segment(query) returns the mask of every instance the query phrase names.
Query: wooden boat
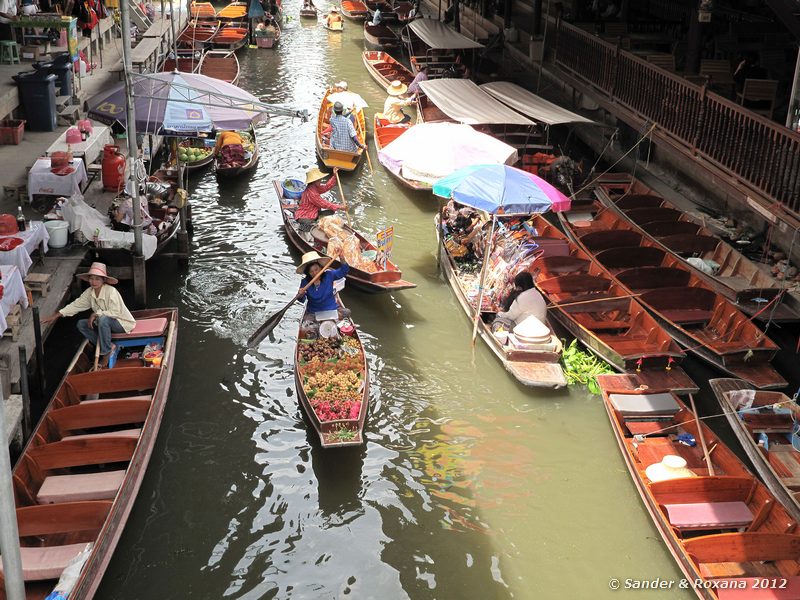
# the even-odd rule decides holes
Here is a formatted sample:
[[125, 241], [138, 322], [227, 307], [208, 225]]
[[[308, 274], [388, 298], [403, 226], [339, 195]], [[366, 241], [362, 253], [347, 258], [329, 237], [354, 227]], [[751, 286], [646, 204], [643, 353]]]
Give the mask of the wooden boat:
[[[787, 510], [796, 519], [800, 519], [800, 451], [793, 446], [792, 441], [800, 448], [800, 439], [794, 435], [798, 428], [795, 423], [800, 419], [800, 408], [797, 403], [781, 392], [755, 390], [750, 384], [739, 379], [721, 378], [709, 380], [710, 387], [716, 396], [731, 427], [761, 479]], [[750, 407], [745, 407], [749, 401]]]
[[386, 52], [380, 51], [365, 51], [362, 55], [363, 62], [367, 70], [375, 81], [385, 90], [393, 81], [398, 80], [407, 85], [411, 84], [415, 76], [403, 65]]
[[209, 2], [200, 2], [192, 1], [190, 5], [190, 15], [192, 19], [217, 20], [217, 12], [213, 5]]
[[250, 148], [250, 155], [249, 159], [244, 165], [236, 167], [223, 166], [220, 161], [219, 156], [215, 161], [215, 173], [217, 177], [222, 177], [226, 178], [235, 177], [252, 170], [256, 167], [259, 159], [259, 150], [254, 127], [251, 125], [250, 129], [246, 132], [239, 132], [245, 142], [243, 145], [246, 151]]
[[341, 11], [344, 16], [353, 21], [364, 21], [369, 15], [369, 10], [366, 4], [357, 0], [343, 0], [341, 3]]
[[[551, 332], [549, 342], [541, 344], [537, 347], [518, 348], [500, 341], [491, 330], [491, 322], [484, 319], [486, 313], [482, 311], [478, 323], [478, 334], [507, 370], [523, 385], [540, 388], [558, 389], [566, 386], [567, 382], [560, 361], [563, 347], [558, 337]], [[474, 323], [476, 308], [475, 303], [470, 297], [468, 284], [464, 279], [463, 274], [444, 243], [439, 243], [440, 263], [444, 274], [463, 310], [469, 318], [470, 323]], [[437, 218], [435, 222], [438, 237], [441, 233]]]
[[328, 21], [327, 17], [322, 19], [321, 23], [324, 28], [332, 32], [342, 32], [344, 28], [344, 21], [337, 21], [332, 23]]
[[214, 160], [213, 148], [207, 147], [202, 139], [195, 138], [186, 138], [179, 141], [178, 144], [179, 148], [200, 148], [208, 151], [208, 154], [204, 157], [197, 160], [188, 160], [184, 161], [186, 170], [191, 173], [199, 171], [212, 164]]
[[243, 21], [247, 16], [247, 3], [245, 2], [234, 1], [218, 11], [216, 16], [220, 19], [228, 21]]
[[368, 22], [364, 22], [364, 37], [365, 41], [368, 45], [385, 50], [395, 48], [399, 46], [399, 39], [394, 31], [387, 26], [383, 25], [373, 25]]
[[210, 43], [212, 39], [216, 36], [219, 30], [219, 22], [199, 22], [195, 21], [188, 24], [178, 36], [177, 41], [180, 47], [189, 48], [203, 48]]
[[671, 255], [641, 233], [629, 222], [595, 200], [575, 202], [571, 211], [559, 213], [559, 219], [566, 232], [583, 251], [592, 256], [615, 281], [630, 294], [636, 294], [639, 300], [671, 334], [678, 343], [725, 372], [748, 381], [760, 389], [783, 387], [788, 384], [770, 364], [779, 347], [731, 303], [699, 277], [681, 260]]
[[212, 40], [212, 44], [214, 48], [226, 50], [232, 52], [239, 50], [247, 44], [249, 32], [247, 27], [244, 27], [234, 24], [232, 25], [226, 25], [222, 26]]
[[187, 73], [194, 73], [198, 71], [201, 62], [204, 54], [202, 50], [192, 49], [188, 50], [178, 50], [177, 58], [165, 58], [161, 68], [161, 72], [171, 72], [176, 71]]
[[[133, 312], [137, 325], [131, 334], [115, 337], [116, 342], [134, 348], [146, 346], [145, 339], [157, 338], [163, 349], [160, 367], [147, 367], [142, 359], [118, 359], [113, 368], [93, 371], [94, 355], [85, 341], [73, 359], [13, 471], [13, 481], [19, 530], [26, 599], [42, 599], [50, 593], [67, 564], [91, 543], [90, 552], [69, 598], [91, 598], [98, 588], [131, 512], [155, 444], [168, 395], [173, 370], [178, 321], [177, 309], [166, 308]], [[0, 576], [0, 589], [4, 589], [4, 580]]]
[[313, 5], [309, 8], [301, 8], [298, 15], [302, 18], [309, 18], [316, 19], [318, 16], [318, 10]]
[[259, 36], [257, 30], [255, 36], [256, 46], [259, 48], [263, 48], [270, 49], [275, 47], [278, 43], [282, 34], [280, 27], [274, 27], [272, 35]]
[[410, 16], [410, 12], [414, 5], [410, 2], [398, 2], [394, 4], [393, 9], [397, 17], [397, 21], [402, 24], [406, 24], [412, 20]]
[[[380, 152], [386, 145], [390, 143], [411, 127], [413, 123], [403, 123], [393, 124], [381, 119], [377, 113], [374, 117], [373, 136], [376, 152]], [[401, 175], [387, 169], [387, 172], [391, 175], [403, 186], [416, 191], [430, 191], [432, 185], [424, 182], [407, 179]]]
[[237, 58], [235, 52], [222, 50], [212, 50], [206, 52], [198, 68], [199, 73], [223, 81], [230, 83], [235, 85], [238, 81], [240, 72], [240, 66]]
[[712, 230], [705, 226], [702, 219], [682, 211], [641, 182], [626, 174], [609, 174], [598, 180], [596, 187], [597, 196], [603, 203], [633, 224], [660, 247], [683, 260], [693, 257], [719, 264], [719, 269], [713, 276], [704, 272], [687, 262], [699, 277], [705, 280], [717, 291], [736, 304], [741, 311], [762, 321], [793, 322], [800, 320], [800, 314], [778, 299], [775, 306], [764, 308], [767, 302], [775, 298], [785, 286], [729, 244], [719, 238]]
[[[315, 251], [323, 256], [327, 256], [328, 238], [320, 228], [316, 227], [308, 234], [301, 233], [293, 216], [297, 201], [284, 198], [282, 181], [275, 181], [274, 185], [280, 205], [285, 231], [292, 245], [301, 253]], [[350, 284], [364, 291], [373, 293], [392, 292], [417, 287], [412, 283], [402, 279], [402, 271], [391, 260], [387, 260], [385, 269], [372, 272], [365, 271], [352, 265], [346, 278]], [[372, 251], [377, 253], [377, 248], [359, 232], [345, 225], [345, 230], [352, 233], [359, 241], [362, 253]], [[332, 266], [339, 267], [339, 262], [335, 261]]]
[[549, 303], [549, 314], [588, 349], [618, 371], [639, 374], [648, 385], [665, 387], [685, 393], [697, 391], [697, 387], [679, 365], [685, 357], [683, 350], [634, 297], [615, 282], [586, 254], [543, 217], [533, 215], [528, 222], [537, 235], [526, 238], [538, 246], [540, 253], [528, 269], [533, 276], [535, 285]]
[[[307, 360], [304, 351], [323, 340], [307, 340], [308, 335], [304, 330], [304, 322], [308, 320], [314, 322], [313, 316], [306, 313], [301, 321], [296, 345], [294, 371], [296, 388], [301, 408], [317, 434], [322, 448], [335, 448], [360, 446], [365, 443], [363, 433], [366, 417], [369, 407], [369, 371], [365, 352], [359, 336], [357, 326], [349, 319], [352, 325], [352, 333], [342, 336], [342, 341], [347, 340], [349, 346], [357, 350], [356, 354], [348, 355], [339, 350], [336, 364], [341, 372], [341, 364], [350, 365], [346, 370], [357, 374], [357, 387], [349, 392], [353, 402], [358, 402], [358, 408], [344, 418], [322, 420], [314, 407], [315, 399], [327, 392], [321, 389], [311, 396], [312, 392], [306, 390], [315, 373], [326, 370], [333, 371], [332, 364], [327, 362], [315, 362]], [[345, 307], [336, 295], [340, 306]]]
[[[639, 383], [624, 375], [601, 375], [597, 377], [611, 425], [627, 467], [652, 520], [688, 581], [698, 583], [691, 586], [699, 598], [710, 599], [765, 597], [784, 598], [800, 598], [800, 580], [797, 576], [800, 557], [800, 540], [796, 521], [710, 428], [699, 422], [687, 406], [674, 394], [658, 390], [634, 389]], [[762, 578], [777, 578], [781, 587], [778, 595], [760, 596], [755, 587]], [[662, 461], [665, 455], [685, 459], [686, 468], [667, 469]], [[709, 452], [711, 465], [705, 463], [699, 428]], [[696, 442], [694, 446], [682, 444], [679, 437]], [[721, 590], [744, 585], [742, 591]]]
[[[329, 134], [325, 133], [329, 125], [332, 112], [332, 104], [328, 100], [328, 96], [332, 93], [332, 89], [328, 87], [322, 100], [317, 120], [316, 143], [316, 153], [327, 168], [338, 168], [344, 171], [353, 171], [357, 166], [363, 154], [363, 149], [359, 148], [354, 152], [333, 149], [330, 145]], [[359, 109], [355, 114], [356, 121], [355, 126], [357, 136], [361, 143], [365, 143], [365, 120], [363, 110]]]

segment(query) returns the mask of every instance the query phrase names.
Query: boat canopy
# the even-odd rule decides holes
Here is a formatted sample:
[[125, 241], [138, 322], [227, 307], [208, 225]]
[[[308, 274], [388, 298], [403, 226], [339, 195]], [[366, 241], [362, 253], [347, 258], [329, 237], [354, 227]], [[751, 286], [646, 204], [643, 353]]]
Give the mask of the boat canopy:
[[446, 26], [438, 20], [425, 18], [412, 21], [408, 26], [424, 43], [432, 49], [452, 50], [482, 48], [483, 45], [461, 34]]
[[516, 84], [509, 82], [491, 82], [479, 86], [479, 88], [497, 100], [530, 118], [548, 125], [554, 125], [570, 123], [577, 123], [596, 124], [595, 122], [550, 102]]
[[465, 79], [451, 79], [445, 78], [420, 82], [420, 87], [430, 101], [449, 117], [457, 122], [471, 125], [486, 124], [520, 125], [533, 126], [534, 122], [498, 101], [482, 90], [473, 81]]

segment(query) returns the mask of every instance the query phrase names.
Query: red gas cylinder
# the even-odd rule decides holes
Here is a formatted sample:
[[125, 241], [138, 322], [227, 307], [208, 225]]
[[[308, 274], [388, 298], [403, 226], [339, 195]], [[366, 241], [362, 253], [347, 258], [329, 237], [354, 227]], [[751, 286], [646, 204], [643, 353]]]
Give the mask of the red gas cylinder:
[[119, 192], [124, 186], [125, 180], [125, 165], [126, 161], [124, 156], [120, 154], [119, 147], [114, 145], [105, 145], [104, 149], [102, 165], [102, 180], [105, 191]]

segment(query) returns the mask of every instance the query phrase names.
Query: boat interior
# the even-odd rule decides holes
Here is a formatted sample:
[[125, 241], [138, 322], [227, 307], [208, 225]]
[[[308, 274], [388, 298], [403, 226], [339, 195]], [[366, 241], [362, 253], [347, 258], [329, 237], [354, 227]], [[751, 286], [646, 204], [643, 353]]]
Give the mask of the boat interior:
[[371, 68], [378, 72], [386, 81], [390, 82], [398, 80], [407, 85], [411, 83], [414, 77], [413, 74], [400, 63], [384, 52], [376, 51], [365, 51], [365, 57]]

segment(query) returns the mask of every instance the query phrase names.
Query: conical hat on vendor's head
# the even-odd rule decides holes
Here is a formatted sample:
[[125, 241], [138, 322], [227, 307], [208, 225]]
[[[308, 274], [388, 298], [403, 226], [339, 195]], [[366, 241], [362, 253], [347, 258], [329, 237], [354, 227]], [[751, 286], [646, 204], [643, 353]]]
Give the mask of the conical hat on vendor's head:
[[389, 86], [387, 86], [386, 90], [389, 95], [394, 96], [400, 96], [406, 93], [407, 89], [407, 85], [402, 82], [397, 80], [391, 82]]
[[306, 253], [302, 255], [301, 263], [295, 271], [299, 274], [304, 274], [306, 268], [311, 264], [315, 262], [319, 264], [323, 257], [319, 255], [316, 251], [312, 251]]
[[118, 279], [112, 277], [107, 274], [107, 268], [105, 264], [100, 262], [93, 262], [88, 272], [76, 275], [76, 277], [87, 282], [90, 276], [99, 276], [104, 278], [105, 283], [113, 285], [118, 284]]
[[330, 174], [323, 171], [316, 167], [311, 169], [307, 172], [305, 181], [306, 185], [322, 179]]

